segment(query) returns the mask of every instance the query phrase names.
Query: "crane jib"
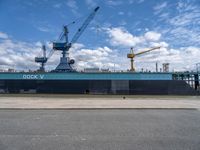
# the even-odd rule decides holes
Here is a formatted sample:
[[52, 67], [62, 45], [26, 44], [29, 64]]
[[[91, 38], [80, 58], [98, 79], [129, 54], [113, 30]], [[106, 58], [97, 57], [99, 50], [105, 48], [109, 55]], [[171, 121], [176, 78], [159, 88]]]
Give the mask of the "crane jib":
[[96, 13], [99, 9], [100, 7], [99, 6], [94, 9], [94, 12], [91, 13], [86, 19], [83, 23], [82, 25], [77, 31], [73, 37], [70, 43], [72, 44], [76, 42], [80, 36], [84, 31], [89, 24], [92, 20], [94, 17]]

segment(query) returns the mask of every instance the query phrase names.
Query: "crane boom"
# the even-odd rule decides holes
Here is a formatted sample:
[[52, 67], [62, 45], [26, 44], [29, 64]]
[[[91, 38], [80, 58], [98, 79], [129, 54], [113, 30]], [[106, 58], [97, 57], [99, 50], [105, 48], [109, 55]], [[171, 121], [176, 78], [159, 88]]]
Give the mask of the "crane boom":
[[149, 49], [150, 50], [143, 51], [135, 54], [135, 56], [143, 54], [154, 50], [162, 48], [159, 46], [158, 47], [154, 47]]
[[89, 15], [82, 25], [77, 31], [73, 37], [70, 43], [69, 42], [70, 46], [75, 43], [83, 32], [94, 17], [96, 13], [99, 9], [100, 7], [99, 6], [95, 8], [93, 12]]

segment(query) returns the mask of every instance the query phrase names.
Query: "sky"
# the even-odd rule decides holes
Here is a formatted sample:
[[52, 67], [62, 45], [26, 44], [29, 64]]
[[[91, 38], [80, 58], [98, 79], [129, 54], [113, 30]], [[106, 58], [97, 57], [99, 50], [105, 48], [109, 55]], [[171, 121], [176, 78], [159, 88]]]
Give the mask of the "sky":
[[[57, 41], [59, 36], [62, 31], [63, 26], [75, 21], [75, 24], [68, 25], [69, 31], [69, 41], [95, 7], [100, 6], [100, 9], [94, 18], [80, 37], [70, 50], [70, 57], [76, 60], [74, 67], [78, 70], [83, 70], [84, 68], [97, 67], [105, 69], [109, 68], [111, 70], [125, 71], [130, 68], [130, 60], [126, 57], [132, 46], [135, 53], [157, 46], [161, 46], [160, 49], [142, 55], [135, 58], [136, 71], [147, 70], [155, 71], [156, 62], [161, 69], [163, 63], [170, 63], [170, 71], [195, 71], [196, 67], [196, 63], [200, 62], [200, 0], [55, 0], [0, 0], [0, 69], [5, 70], [9, 68], [19, 70], [36, 70], [40, 65], [34, 62], [34, 58], [42, 55], [41, 47], [44, 43], [47, 47], [47, 54], [52, 48], [52, 42]], [[53, 55], [46, 64], [46, 70], [52, 70], [57, 66], [61, 55], [61, 51], [55, 51]]]

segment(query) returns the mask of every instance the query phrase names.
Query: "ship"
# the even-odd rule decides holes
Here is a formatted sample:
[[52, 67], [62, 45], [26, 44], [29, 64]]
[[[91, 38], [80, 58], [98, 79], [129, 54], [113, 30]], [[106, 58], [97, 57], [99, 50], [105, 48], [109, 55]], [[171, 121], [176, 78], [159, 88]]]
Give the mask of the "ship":
[[[46, 56], [46, 49], [43, 45], [43, 56], [34, 58], [36, 63], [41, 63], [40, 69], [34, 72], [0, 72], [0, 93], [48, 93], [55, 94], [53, 93], [68, 94], [109, 94], [132, 95], [199, 95], [200, 93], [199, 87], [200, 79], [200, 73], [198, 72], [136, 72], [133, 68], [126, 72], [111, 72], [107, 71], [103, 72], [79, 72], [71, 66], [75, 63], [75, 59], [70, 59], [69, 55], [69, 51], [72, 46], [77, 40], [86, 28], [87, 26], [94, 17], [96, 13], [99, 9], [99, 7], [96, 7], [83, 23], [81, 27], [79, 28], [70, 42], [68, 40], [68, 25], [64, 26], [63, 31], [60, 37], [59, 36], [59, 41], [53, 42], [53, 47], [48, 56]], [[46, 63], [56, 50], [63, 52], [58, 65], [54, 70], [47, 72], [44, 67]], [[133, 63], [133, 58], [134, 54], [130, 53], [132, 54], [128, 54], [128, 59], [129, 57]], [[73, 24], [74, 22], [70, 23]]]

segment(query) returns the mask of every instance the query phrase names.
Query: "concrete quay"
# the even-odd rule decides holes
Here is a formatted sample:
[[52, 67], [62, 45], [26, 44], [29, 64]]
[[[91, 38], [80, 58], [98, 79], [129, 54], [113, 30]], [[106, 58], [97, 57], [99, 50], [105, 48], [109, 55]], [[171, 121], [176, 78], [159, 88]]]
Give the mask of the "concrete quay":
[[17, 95], [0, 95], [0, 109], [200, 109], [200, 96], [132, 96], [114, 95], [116, 96], [108, 95], [31, 95], [27, 94], [21, 95], [15, 94]]

